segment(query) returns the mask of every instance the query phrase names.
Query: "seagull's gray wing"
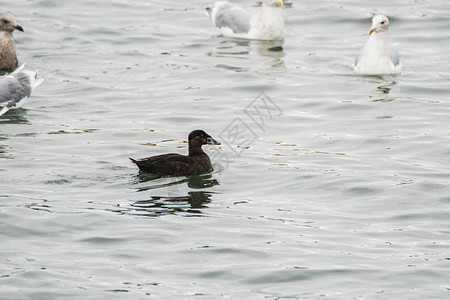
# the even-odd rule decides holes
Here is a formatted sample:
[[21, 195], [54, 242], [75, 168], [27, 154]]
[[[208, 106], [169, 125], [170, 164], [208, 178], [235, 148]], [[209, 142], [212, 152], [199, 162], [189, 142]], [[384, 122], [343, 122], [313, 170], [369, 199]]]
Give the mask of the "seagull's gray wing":
[[227, 27], [231, 29], [235, 33], [248, 33], [251, 27], [250, 21], [251, 19], [251, 14], [239, 6], [228, 2], [219, 2], [216, 13], [210, 16], [215, 19], [212, 20], [215, 26], [219, 28]]
[[30, 97], [32, 91], [43, 82], [43, 78], [37, 78], [37, 71], [31, 71], [23, 70], [24, 64], [18, 68], [12, 73], [8, 75], [4, 76], [0, 76], [0, 116], [7, 112], [11, 108], [16, 108], [20, 107], [25, 104], [27, 98]]
[[0, 106], [9, 108], [14, 107], [16, 103], [20, 102], [24, 98], [30, 96], [31, 92], [30, 80], [26, 74], [22, 73], [19, 73], [11, 75], [5, 76], [0, 77]]
[[27, 74], [27, 71], [22, 71], [24, 72], [21, 72], [13, 74], [12, 75], [22, 87], [23, 89], [23, 97], [29, 97], [31, 94], [32, 90], [30, 74]]
[[392, 63], [393, 61], [394, 66], [398, 66], [400, 62], [400, 57], [397, 50], [391, 46], [389, 46], [389, 53]]

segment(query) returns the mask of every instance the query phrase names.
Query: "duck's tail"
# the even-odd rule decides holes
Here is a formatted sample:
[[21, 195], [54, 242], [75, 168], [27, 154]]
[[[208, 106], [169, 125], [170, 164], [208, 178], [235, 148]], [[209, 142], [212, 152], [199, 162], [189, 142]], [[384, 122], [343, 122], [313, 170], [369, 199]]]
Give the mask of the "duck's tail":
[[145, 167], [143, 163], [138, 160], [134, 159], [130, 157], [129, 158], [133, 163], [137, 165], [140, 170], [143, 170]]
[[149, 164], [149, 162], [145, 160], [137, 160], [129, 157], [130, 160], [138, 167], [140, 171], [145, 172], [153, 173], [154, 170], [153, 169], [151, 164]]

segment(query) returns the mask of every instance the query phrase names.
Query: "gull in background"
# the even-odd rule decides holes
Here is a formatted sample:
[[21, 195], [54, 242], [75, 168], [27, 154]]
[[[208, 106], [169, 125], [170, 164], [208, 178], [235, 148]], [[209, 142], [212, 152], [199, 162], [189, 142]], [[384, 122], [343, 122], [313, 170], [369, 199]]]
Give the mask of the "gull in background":
[[399, 55], [396, 49], [389, 44], [388, 37], [389, 19], [383, 15], [375, 15], [372, 20], [372, 25], [369, 31], [369, 38], [368, 40], [355, 62], [354, 71], [359, 74], [369, 75], [400, 74], [402, 67]]
[[218, 28], [222, 35], [229, 37], [233, 37], [249, 39], [264, 40], [282, 40], [284, 37], [284, 20], [282, 14], [282, 7], [284, 4], [283, 0], [263, 0], [262, 7], [258, 15], [253, 15], [242, 7], [227, 1], [218, 1], [206, 8], [206, 12], [210, 17], [214, 26]]

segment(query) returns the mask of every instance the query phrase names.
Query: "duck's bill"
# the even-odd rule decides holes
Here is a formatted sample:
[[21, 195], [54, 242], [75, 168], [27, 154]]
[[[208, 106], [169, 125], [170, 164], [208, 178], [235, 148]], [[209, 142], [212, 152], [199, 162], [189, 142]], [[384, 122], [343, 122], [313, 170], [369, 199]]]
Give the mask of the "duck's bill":
[[220, 145], [220, 143], [211, 137], [208, 137], [207, 140], [207, 144], [216, 145]]

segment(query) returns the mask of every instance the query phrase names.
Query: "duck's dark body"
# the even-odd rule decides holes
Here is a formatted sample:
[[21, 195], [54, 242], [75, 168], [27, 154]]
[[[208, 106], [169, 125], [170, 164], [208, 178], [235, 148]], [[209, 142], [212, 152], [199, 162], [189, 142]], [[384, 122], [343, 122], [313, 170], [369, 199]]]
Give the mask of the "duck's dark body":
[[155, 156], [135, 160], [135, 159], [130, 158], [132, 162], [136, 164], [141, 171], [159, 175], [162, 176], [183, 176], [198, 175], [207, 172], [212, 168], [210, 159], [206, 153], [202, 150], [201, 146], [204, 144], [220, 144], [204, 132], [200, 130], [195, 130], [189, 136], [189, 155], [186, 156], [174, 153]]
[[162, 176], [186, 176], [203, 174], [211, 169], [211, 161], [206, 153], [201, 154], [192, 156], [185, 156], [178, 154], [165, 154], [137, 160], [131, 159], [139, 168], [141, 171], [159, 175]]

